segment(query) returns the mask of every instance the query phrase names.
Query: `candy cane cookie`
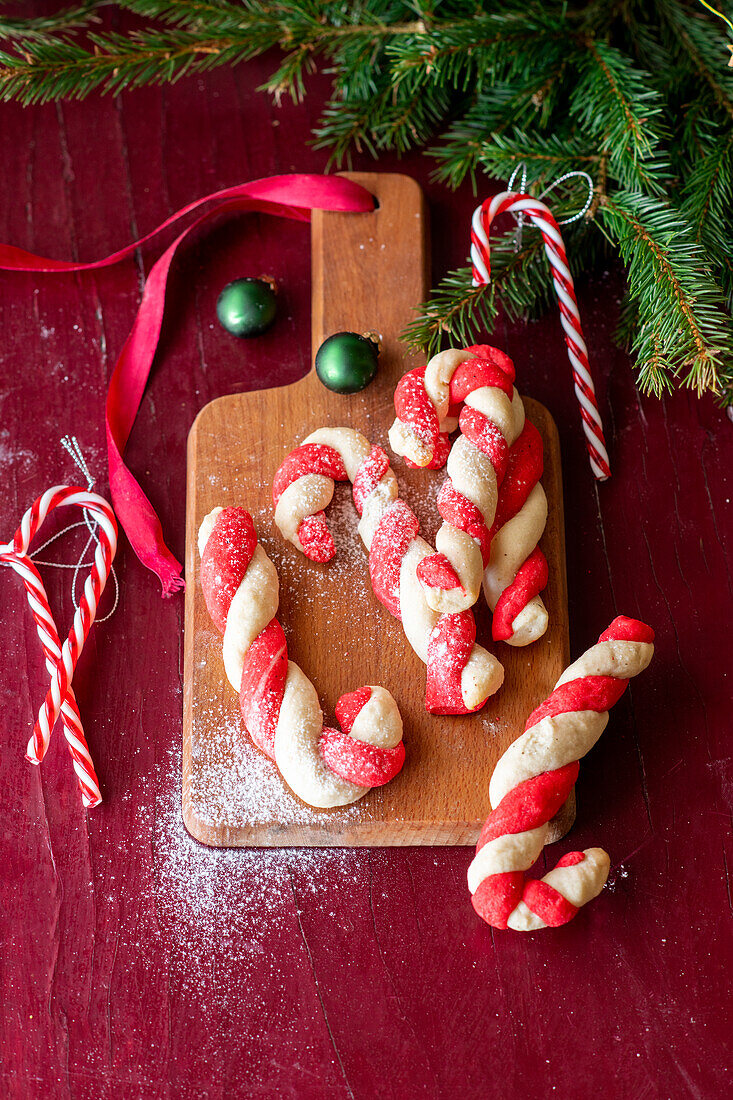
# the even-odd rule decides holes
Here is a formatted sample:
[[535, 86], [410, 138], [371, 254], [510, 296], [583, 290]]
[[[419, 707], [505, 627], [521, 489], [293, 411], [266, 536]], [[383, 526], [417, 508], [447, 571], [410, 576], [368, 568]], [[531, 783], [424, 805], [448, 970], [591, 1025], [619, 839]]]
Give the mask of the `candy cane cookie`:
[[609, 708], [622, 696], [629, 679], [647, 668], [654, 653], [654, 633], [648, 625], [619, 615], [590, 649], [563, 673], [550, 696], [530, 715], [523, 734], [512, 743], [497, 763], [488, 789], [493, 809], [485, 823], [467, 877], [475, 911], [492, 927], [529, 931], [562, 925], [574, 917], [578, 909], [600, 893], [608, 877], [610, 862], [607, 853], [598, 847], [566, 854], [542, 880], [525, 879], [525, 872], [536, 862], [547, 840], [548, 824], [567, 799], [577, 778], [580, 759], [592, 748], [607, 725]]
[[421, 562], [435, 552], [419, 535], [418, 518], [398, 496], [397, 482], [384, 451], [350, 428], [322, 428], [312, 434], [284, 460], [274, 477], [273, 490], [276, 523], [284, 537], [313, 561], [326, 562], [335, 555], [335, 547], [323, 513], [333, 497], [334, 481], [351, 480], [355, 505], [360, 517], [358, 532], [369, 554], [370, 577], [375, 594], [391, 614], [401, 619], [408, 642], [427, 668], [426, 707], [431, 713], [464, 714], [478, 710], [503, 682], [503, 668], [494, 656], [475, 643], [475, 623], [471, 611], [440, 615], [429, 606], [417, 574]]
[[460, 425], [461, 433], [448, 452], [446, 480], [436, 501], [443, 523], [436, 537], [436, 553], [421, 563], [418, 574], [430, 606], [440, 612], [461, 611], [473, 605], [480, 594], [484, 571], [489, 562], [490, 535], [496, 511], [499, 487], [505, 474], [509, 450], [524, 427], [524, 407], [513, 386], [514, 368], [511, 359], [498, 349], [485, 345], [462, 349], [449, 349], [433, 357], [422, 374], [410, 371], [399, 383], [394, 395], [397, 417], [389, 431], [391, 448], [413, 465], [433, 468], [446, 446], [447, 432]]
[[522, 432], [509, 453], [506, 473], [500, 489], [498, 503], [490, 538], [490, 554], [483, 578], [484, 595], [493, 613], [492, 637], [514, 646], [525, 646], [537, 640], [546, 632], [548, 624], [547, 610], [539, 594], [546, 586], [548, 579], [547, 561], [538, 544], [545, 528], [547, 517], [547, 499], [540, 481], [543, 471], [543, 445], [541, 437], [534, 425], [526, 421]]
[[271, 758], [294, 793], [306, 803], [319, 809], [353, 804], [373, 786], [384, 785], [400, 771], [405, 757], [400, 713], [392, 695], [382, 687], [368, 685], [340, 698], [334, 711], [343, 731], [323, 727], [323, 716], [313, 684], [293, 661], [289, 661], [285, 636], [276, 615], [279, 601], [279, 583], [276, 569], [259, 544], [251, 516], [242, 508], [215, 508], [202, 521], [198, 536], [202, 590], [211, 619], [223, 635], [223, 659], [227, 677], [239, 696], [244, 723], [255, 745]]

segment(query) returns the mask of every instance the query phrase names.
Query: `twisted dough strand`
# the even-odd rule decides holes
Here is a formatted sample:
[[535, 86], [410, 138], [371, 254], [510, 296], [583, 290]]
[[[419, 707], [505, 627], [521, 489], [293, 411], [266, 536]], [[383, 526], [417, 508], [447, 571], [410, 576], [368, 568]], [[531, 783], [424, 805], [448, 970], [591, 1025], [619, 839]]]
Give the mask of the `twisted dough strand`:
[[276, 523], [284, 537], [314, 561], [328, 561], [336, 550], [323, 513], [333, 497], [334, 480], [351, 480], [355, 504], [361, 517], [358, 531], [369, 553], [369, 571], [375, 595], [394, 616], [401, 619], [408, 642], [427, 667], [426, 707], [431, 713], [462, 714], [478, 710], [503, 682], [503, 670], [496, 658], [475, 643], [475, 623], [471, 611], [441, 616], [429, 606], [417, 574], [420, 563], [434, 551], [419, 535], [419, 521], [399, 497], [396, 479], [382, 448], [372, 447], [362, 434], [348, 428], [325, 428], [314, 432], [286, 458], [274, 477], [273, 489]]
[[483, 573], [489, 559], [490, 532], [497, 507], [498, 491], [506, 468], [509, 448], [520, 432], [524, 419], [523, 407], [513, 388], [514, 368], [509, 356], [485, 344], [461, 350], [451, 349], [432, 357], [423, 375], [424, 396], [419, 393], [419, 377], [400, 380], [394, 397], [398, 416], [389, 432], [391, 446], [414, 466], [434, 465], [449, 431], [456, 425], [455, 414], [460, 410], [458, 422], [462, 431], [448, 455], [447, 477], [437, 501], [443, 523], [436, 538], [437, 553], [421, 563], [418, 574], [431, 607], [440, 612], [463, 611], [474, 604], [479, 595]]
[[[547, 519], [547, 501], [539, 479], [542, 473], [542, 442], [538, 432], [526, 422], [523, 401], [511, 384], [515, 368], [506, 354], [485, 344], [462, 349], [451, 349], [434, 356], [425, 369], [410, 371], [400, 381], [395, 392], [396, 418], [389, 432], [391, 446], [411, 466], [439, 468], [448, 454], [448, 476], [439, 493], [437, 505], [444, 522], [435, 541], [439, 552], [421, 563], [418, 574], [431, 607], [446, 611], [473, 606], [483, 581], [485, 597], [495, 615], [493, 638], [518, 646], [528, 645], [543, 635], [548, 625], [547, 611], [538, 594], [547, 583], [547, 561], [537, 546]], [[460, 424], [461, 433], [451, 449], [447, 434]]]
[[542, 880], [525, 880], [525, 874], [543, 850], [550, 822], [569, 795], [577, 778], [580, 760], [598, 740], [608, 721], [608, 710], [622, 695], [630, 678], [646, 668], [652, 657], [654, 632], [640, 621], [618, 616], [594, 645], [562, 674], [552, 694], [529, 716], [524, 733], [510, 746], [497, 763], [490, 784], [490, 800], [494, 808], [486, 820], [467, 876], [475, 911], [493, 927], [529, 931], [567, 923], [580, 907], [599, 894], [607, 879], [610, 863], [607, 853], [598, 847], [567, 854]]
[[515, 646], [524, 646], [535, 641], [545, 633], [548, 625], [547, 610], [539, 594], [546, 586], [548, 579], [547, 561], [538, 544], [545, 527], [547, 516], [547, 499], [540, 481], [543, 471], [543, 446], [541, 437], [534, 425], [527, 421], [520, 436], [510, 451], [506, 474], [499, 493], [499, 499], [491, 535], [491, 549], [483, 580], [484, 595], [493, 613], [492, 637]]
[[370, 787], [386, 783], [401, 770], [405, 755], [402, 740], [402, 722], [395, 700], [385, 688], [368, 685], [339, 699], [335, 714], [343, 730], [323, 729], [323, 717], [314, 686], [297, 665], [288, 660], [286, 639], [276, 615], [279, 599], [279, 584], [276, 569], [259, 544], [251, 516], [242, 508], [216, 508], [204, 518], [198, 534], [202, 589], [211, 618], [223, 635], [223, 659], [228, 680], [239, 693], [243, 719], [254, 743], [275, 762], [287, 784], [304, 802], [319, 808], [347, 805], [364, 796]]

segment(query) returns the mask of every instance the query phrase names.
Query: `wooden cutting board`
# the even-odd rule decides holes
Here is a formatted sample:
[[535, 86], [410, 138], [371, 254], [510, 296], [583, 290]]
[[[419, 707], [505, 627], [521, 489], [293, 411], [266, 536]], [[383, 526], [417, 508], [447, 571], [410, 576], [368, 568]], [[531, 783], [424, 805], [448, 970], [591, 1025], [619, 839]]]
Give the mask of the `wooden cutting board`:
[[[312, 353], [328, 335], [341, 330], [379, 331], [383, 347], [377, 379], [359, 395], [341, 396], [328, 392], [312, 373], [291, 386], [224, 397], [208, 404], [196, 418], [188, 442], [183, 770], [183, 818], [191, 835], [213, 846], [474, 844], [488, 809], [488, 782], [497, 758], [522, 731], [527, 715], [548, 693], [568, 661], [567, 602], [559, 446], [556, 427], [544, 407], [527, 398], [527, 412], [546, 443], [544, 485], [549, 501], [549, 522], [541, 544], [549, 560], [550, 582], [545, 595], [551, 626], [545, 637], [529, 648], [495, 647], [506, 671], [504, 687], [476, 716], [431, 717], [424, 708], [425, 669], [406, 642], [401, 626], [376, 600], [369, 584], [366, 554], [356, 532], [356, 516], [347, 486], [338, 486], [328, 517], [337, 543], [337, 557], [327, 565], [313, 565], [281, 538], [273, 522], [271, 486], [274, 473], [286, 454], [313, 430], [326, 424], [351, 426], [386, 447], [395, 384], [403, 372], [419, 362], [397, 340], [415, 304], [425, 299], [429, 290], [427, 214], [420, 187], [405, 175], [352, 174], [378, 198], [379, 209], [366, 215], [315, 213], [312, 224]], [[254, 748], [242, 728], [238, 699], [224, 677], [220, 637], [209, 619], [199, 585], [196, 537], [201, 519], [216, 505], [243, 505], [253, 514], [262, 544], [280, 572], [280, 611], [290, 654], [317, 686], [327, 723], [332, 723], [337, 697], [366, 683], [384, 684], [395, 695], [403, 717], [407, 760], [399, 777], [343, 810], [313, 811], [290, 792], [272, 763]], [[418, 514], [425, 537], [432, 542], [439, 523], [434, 501], [445, 472], [411, 471], [395, 459], [401, 493]], [[482, 597], [476, 607], [479, 642], [491, 649], [489, 613]], [[557, 819], [556, 837], [569, 828], [575, 813], [570, 800]], [[522, 362], [515, 364], [521, 390]]]

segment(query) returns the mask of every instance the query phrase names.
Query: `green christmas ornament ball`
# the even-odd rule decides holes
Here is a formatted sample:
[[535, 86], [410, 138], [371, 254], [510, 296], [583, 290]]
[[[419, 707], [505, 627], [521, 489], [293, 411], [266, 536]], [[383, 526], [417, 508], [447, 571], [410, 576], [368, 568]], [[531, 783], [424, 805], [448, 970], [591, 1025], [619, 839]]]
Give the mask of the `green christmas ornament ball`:
[[317, 376], [327, 389], [342, 395], [352, 394], [363, 390], [373, 379], [377, 371], [379, 346], [376, 338], [351, 332], [341, 332], [328, 337], [321, 345], [315, 357], [315, 365]]
[[276, 286], [273, 280], [263, 277], [244, 277], [231, 282], [224, 287], [218, 298], [216, 308], [217, 316], [223, 328], [232, 335], [241, 338], [256, 336], [266, 331], [275, 319], [276, 311]]

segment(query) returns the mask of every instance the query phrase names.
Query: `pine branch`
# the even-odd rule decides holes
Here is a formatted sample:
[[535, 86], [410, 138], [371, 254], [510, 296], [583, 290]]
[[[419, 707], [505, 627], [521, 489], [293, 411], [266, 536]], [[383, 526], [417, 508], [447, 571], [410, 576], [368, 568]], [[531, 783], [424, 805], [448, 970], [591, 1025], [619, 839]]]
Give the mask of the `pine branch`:
[[[241, 63], [277, 47], [286, 52], [285, 61], [264, 87], [279, 98], [288, 93], [296, 100], [302, 97], [306, 72], [320, 54], [330, 59], [360, 43], [372, 46], [375, 38], [411, 33], [417, 24], [412, 20], [389, 25], [368, 12], [383, 5], [377, 0], [347, 9], [347, 17], [327, 23], [328, 10], [342, 14], [342, 4], [323, 4], [316, 0], [282, 0], [277, 5], [265, 0], [247, 0], [241, 5], [225, 2], [198, 3], [188, 0], [119, 0], [117, 6], [151, 18], [162, 18], [170, 26], [123, 35], [89, 35], [83, 45], [62, 36], [46, 36], [40, 41], [27, 41], [21, 54], [0, 53], [0, 99], [18, 99], [26, 105], [58, 98], [83, 98], [92, 91], [111, 92], [179, 79], [183, 75], [204, 71], [220, 65]], [[393, 4], [403, 14], [414, 14], [407, 4]]]
[[122, 0], [119, 6], [145, 18], [161, 21], [167, 25], [190, 31], [199, 28], [205, 28], [208, 34], [214, 29], [219, 33], [236, 33], [249, 26], [249, 14], [242, 4], [228, 0]]
[[204, 71], [215, 66], [247, 59], [250, 48], [242, 41], [230, 39], [201, 39], [179, 31], [171, 31], [162, 36], [156, 32], [143, 32], [127, 37], [120, 35], [88, 36], [93, 48], [88, 50], [62, 38], [24, 43], [23, 57], [0, 52], [0, 100], [18, 99], [26, 105], [61, 98], [83, 98], [92, 91], [115, 92], [148, 84], [172, 82], [193, 71]]
[[[718, 109], [733, 121], [733, 74], [726, 66], [727, 56], [719, 27], [699, 11], [672, 0], [655, 0], [655, 8], [667, 30], [670, 47], [682, 53], [698, 81], [702, 82]], [[674, 80], [674, 68], [668, 75], [668, 81]]]
[[[416, 317], [403, 332], [402, 337], [411, 348], [423, 351], [429, 356], [439, 350], [443, 342], [470, 344], [491, 332], [501, 307], [510, 320], [527, 319], [543, 312], [554, 297], [553, 285], [541, 234], [534, 226], [524, 224], [522, 242], [518, 249], [516, 227], [491, 236], [491, 280], [486, 286], [472, 287], [472, 267], [460, 268], [448, 274], [433, 292], [429, 300], [415, 307]], [[595, 245], [586, 222], [566, 226], [565, 234], [572, 273], [577, 274], [591, 257]], [[563, 218], [574, 211], [571, 198], [566, 204], [561, 201], [555, 207], [558, 218]]]
[[418, 5], [398, 0], [365, 0], [347, 5], [335, 0], [242, 0], [119, 0], [117, 5], [138, 15], [192, 32], [197, 29], [216, 30], [223, 34], [238, 34], [243, 31], [276, 30], [282, 48], [308, 42], [314, 47], [355, 37], [371, 36], [372, 40], [424, 30], [424, 23], [419, 19]]
[[468, 175], [476, 188], [476, 171], [482, 166], [489, 147], [500, 138], [502, 132], [517, 123], [530, 126], [539, 124], [544, 115], [549, 115], [547, 89], [557, 85], [565, 65], [565, 57], [543, 55], [537, 67], [533, 68], [527, 79], [496, 84], [490, 90], [478, 94], [462, 118], [453, 124], [444, 137], [441, 144], [431, 150], [439, 165], [434, 174], [435, 179], [455, 187], [459, 186]]
[[709, 272], [711, 267], [688, 222], [666, 201], [646, 196], [640, 192], [618, 191], [611, 196], [604, 196], [599, 211], [603, 228], [616, 243], [628, 270], [629, 293], [638, 310], [638, 330], [631, 349], [636, 356], [642, 390], [660, 395], [672, 387], [673, 378], [681, 377], [684, 384], [700, 393], [707, 389], [721, 395], [733, 378], [733, 327], [726, 311], [722, 291]]
[[609, 157], [609, 174], [627, 188], [638, 187], [660, 194], [664, 179], [669, 175], [667, 159], [661, 152], [664, 136], [660, 95], [651, 84], [648, 74], [639, 69], [617, 49], [602, 42], [588, 39], [586, 52], [580, 64], [581, 78], [571, 93], [571, 111], [585, 132], [601, 142], [601, 151]]
[[77, 30], [99, 20], [94, 12], [103, 5], [97, 0], [87, 0], [87, 2], [74, 7], [70, 7], [50, 16], [26, 19], [5, 18], [0, 14], [0, 40], [14, 40], [16, 46], [32, 40], [47, 40], [64, 32]]
[[347, 108], [338, 100], [330, 100], [324, 110], [321, 123], [314, 132], [315, 148], [331, 148], [329, 167], [334, 164], [339, 167], [345, 162], [349, 164], [351, 149], [366, 150], [376, 157], [381, 150], [392, 149], [403, 152], [416, 145], [424, 144], [432, 134], [447, 109], [447, 102], [443, 96], [426, 101], [416, 92], [409, 100], [402, 94], [396, 97], [388, 84], [366, 100], [349, 104]]
[[480, 148], [478, 160], [488, 176], [495, 178], [508, 178], [520, 164], [526, 168], [528, 185], [542, 185], [569, 172], [580, 170], [592, 173], [598, 169], [603, 155], [587, 138], [568, 132], [564, 134], [532, 135], [519, 129], [515, 129], [508, 135], [494, 134], [491, 141], [485, 142]]
[[[636, 358], [643, 388], [659, 394], [676, 382], [733, 396], [733, 341], [729, 311], [733, 295], [733, 79], [721, 26], [694, 0], [594, 0], [568, 8], [565, 0], [324, 0], [116, 0], [143, 22], [141, 31], [124, 35], [89, 30], [100, 4], [82, 3], [43, 20], [0, 20], [6, 51], [0, 54], [0, 97], [29, 103], [170, 81], [223, 64], [234, 65], [276, 49], [280, 58], [263, 88], [275, 98], [302, 99], [316, 66], [330, 75], [333, 89], [314, 134], [315, 143], [330, 150], [332, 163], [347, 163], [353, 150], [400, 152], [432, 143], [436, 178], [454, 186], [480, 175], [506, 180], [520, 163], [525, 165], [528, 186], [536, 195], [569, 171], [584, 170], [595, 180], [594, 200], [582, 223], [566, 227], [567, 249], [578, 272], [590, 270], [609, 241], [628, 269], [629, 292], [618, 327]], [[500, 307], [511, 317], [526, 316], [546, 307], [552, 293], [543, 247], [537, 232], [527, 226], [518, 252], [511, 231], [492, 240], [492, 284], [473, 290], [468, 269], [451, 272], [407, 330], [411, 342], [434, 349], [444, 337], [469, 340], [493, 325]], [[552, 192], [555, 213], [578, 209], [577, 180]]]
[[696, 243], [703, 243], [715, 252], [722, 245], [720, 228], [730, 222], [733, 199], [733, 129], [725, 135], [718, 134], [716, 127], [710, 126], [708, 134], [700, 150], [700, 155], [684, 183], [682, 209], [693, 230]]
[[532, 3], [516, 4], [506, 2], [500, 9], [481, 13], [474, 4], [469, 18], [449, 20], [426, 19], [422, 30], [390, 41], [387, 47], [388, 59], [393, 68], [393, 79], [395, 86], [405, 83], [424, 88], [445, 85], [462, 92], [492, 84], [498, 79], [510, 79], [519, 72], [526, 73], [526, 69], [515, 62], [531, 43], [534, 47], [535, 60], [539, 60], [546, 44], [553, 40], [557, 46], [567, 46], [567, 30], [557, 12], [546, 13], [544, 6]]

